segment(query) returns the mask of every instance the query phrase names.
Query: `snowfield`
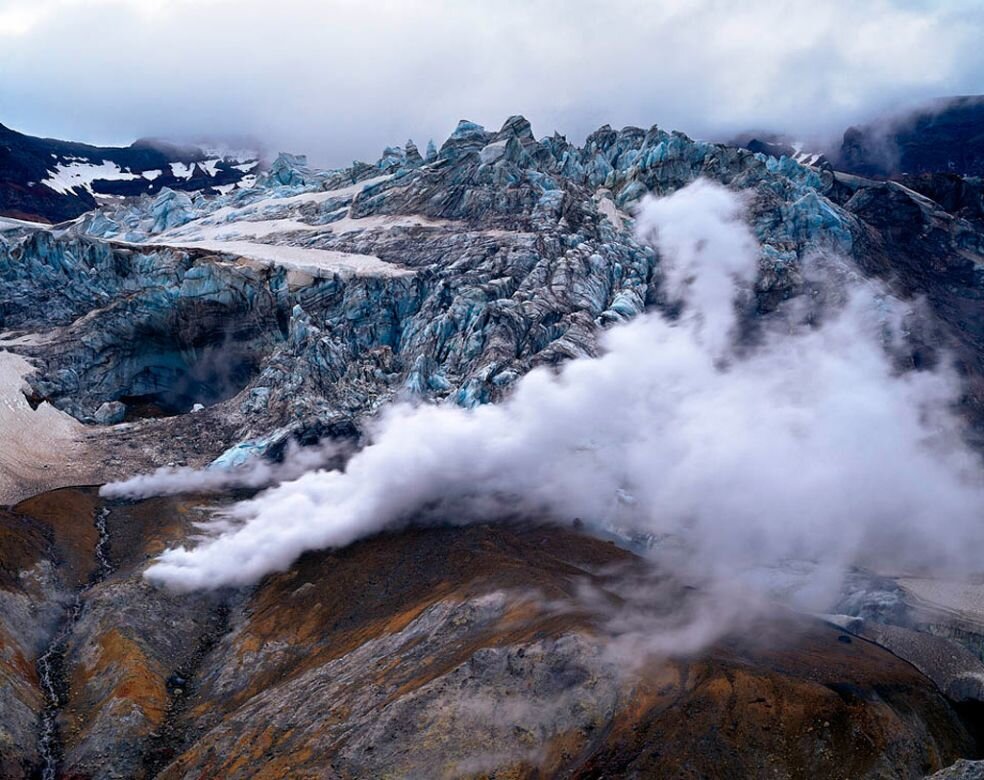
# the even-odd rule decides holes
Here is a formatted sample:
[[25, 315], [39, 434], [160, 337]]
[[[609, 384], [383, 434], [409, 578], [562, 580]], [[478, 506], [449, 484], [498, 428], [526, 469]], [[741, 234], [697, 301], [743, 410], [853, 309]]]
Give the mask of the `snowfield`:
[[258, 262], [279, 265], [315, 276], [322, 276], [326, 273], [348, 276], [381, 276], [392, 277], [409, 275], [413, 272], [388, 263], [375, 256], [303, 247], [274, 245], [244, 240], [204, 240], [183, 242], [179, 241], [155, 242], [178, 248], [198, 249], [231, 255]]

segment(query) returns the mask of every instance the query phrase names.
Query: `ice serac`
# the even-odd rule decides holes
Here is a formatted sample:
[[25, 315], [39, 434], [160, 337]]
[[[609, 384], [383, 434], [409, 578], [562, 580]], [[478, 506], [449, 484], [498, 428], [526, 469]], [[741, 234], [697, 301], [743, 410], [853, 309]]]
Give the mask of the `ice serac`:
[[313, 176], [313, 171], [308, 167], [306, 156], [281, 153], [272, 165], [266, 179], [267, 183], [274, 186], [280, 185], [285, 186], [304, 186]]
[[151, 212], [154, 222], [150, 232], [159, 233], [184, 224], [193, 218], [193, 204], [191, 198], [186, 194], [164, 188], [155, 200]]
[[44, 365], [32, 381], [37, 395], [87, 421], [107, 402], [156, 403], [178, 413], [200, 402], [238, 431], [239, 441], [261, 439], [273, 432], [355, 425], [390, 397], [410, 395], [471, 405], [503, 398], [516, 378], [536, 366], [594, 353], [598, 330], [662, 303], [659, 257], [633, 238], [635, 205], [645, 193], [668, 194], [703, 176], [746, 193], [750, 223], [763, 246], [757, 278], [742, 316], [745, 327], [808, 287], [802, 267], [811, 253], [831, 249], [855, 259], [861, 270], [892, 278], [907, 294], [924, 290], [940, 322], [963, 352], [972, 385], [981, 374], [981, 323], [971, 312], [982, 294], [981, 235], [975, 227], [898, 184], [883, 185], [732, 146], [701, 142], [660, 128], [599, 128], [580, 147], [557, 134], [537, 140], [525, 118], [513, 115], [495, 132], [463, 119], [446, 142], [421, 156], [412, 143], [386, 149], [380, 161], [327, 171], [315, 170], [300, 156], [282, 154], [254, 186], [217, 196], [170, 191], [102, 208], [67, 229], [4, 231], [0, 263], [0, 328], [26, 330], [62, 325], [51, 346], [28, 351]]

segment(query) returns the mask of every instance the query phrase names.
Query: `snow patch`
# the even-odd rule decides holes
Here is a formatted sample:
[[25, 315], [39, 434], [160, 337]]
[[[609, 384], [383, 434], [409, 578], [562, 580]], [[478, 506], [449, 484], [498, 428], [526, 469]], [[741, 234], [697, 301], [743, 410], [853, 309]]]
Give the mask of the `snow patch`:
[[817, 153], [799, 152], [794, 155], [794, 160], [802, 165], [813, 166], [817, 164], [823, 156], [822, 153]]
[[0, 232], [5, 232], [20, 229], [48, 229], [52, 226], [44, 223], [28, 221], [5, 217], [0, 217]]
[[105, 161], [97, 165], [93, 163], [72, 161], [67, 164], [60, 163], [56, 164], [55, 169], [48, 178], [44, 180], [42, 184], [59, 193], [65, 195], [72, 194], [73, 190], [81, 189], [93, 194], [92, 183], [97, 180], [126, 181], [142, 178], [139, 174], [124, 171], [116, 163]]
[[241, 221], [228, 223], [212, 224], [193, 222], [171, 230], [154, 238], [154, 243], [160, 243], [162, 239], [166, 241], [175, 240], [208, 240], [229, 241], [246, 238], [262, 238], [277, 234], [300, 231], [325, 231], [331, 226], [315, 226], [292, 219], [279, 219], [273, 220]]
[[339, 235], [349, 232], [368, 230], [386, 230], [405, 227], [425, 227], [436, 228], [453, 226], [458, 223], [446, 220], [432, 219], [418, 215], [373, 215], [361, 218], [346, 217], [323, 226], [330, 229], [334, 233]]
[[205, 170], [209, 177], [214, 178], [218, 173], [217, 165], [222, 161], [218, 159], [210, 159], [199, 163], [200, 166]]
[[194, 170], [194, 164], [190, 165], [178, 162], [169, 164], [172, 172], [172, 176], [177, 179], [183, 179], [187, 180], [191, 178]]
[[175, 241], [155, 242], [178, 248], [199, 249], [237, 256], [249, 260], [272, 264], [307, 273], [317, 277], [327, 273], [345, 276], [391, 277], [409, 275], [413, 272], [385, 262], [376, 256], [301, 247], [272, 245], [240, 240], [230, 241], [206, 240], [182, 242]]

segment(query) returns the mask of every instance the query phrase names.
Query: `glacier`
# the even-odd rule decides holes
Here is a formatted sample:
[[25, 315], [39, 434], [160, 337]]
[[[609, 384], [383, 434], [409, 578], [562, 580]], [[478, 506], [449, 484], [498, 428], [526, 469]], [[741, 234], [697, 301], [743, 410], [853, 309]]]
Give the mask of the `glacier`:
[[[703, 176], [744, 193], [751, 227], [762, 246], [759, 272], [742, 314], [751, 338], [755, 320], [811, 287], [803, 266], [811, 256], [832, 252], [852, 259], [862, 273], [926, 274], [892, 247], [883, 212], [906, 207], [932, 228], [908, 252], [963, 250], [922, 287], [945, 325], [979, 357], [984, 333], [962, 313], [983, 290], [980, 236], [900, 185], [870, 182], [728, 145], [706, 143], [660, 129], [601, 127], [579, 146], [556, 134], [537, 140], [527, 119], [514, 115], [496, 132], [463, 120], [439, 149], [429, 144], [423, 157], [413, 142], [387, 148], [377, 162], [319, 171], [299, 155], [283, 154], [249, 186], [218, 195], [171, 191], [115, 202], [57, 227], [12, 224], [0, 231], [0, 332], [48, 334], [44, 344], [16, 347], [39, 367], [28, 379], [31, 393], [91, 426], [160, 415], [160, 425], [200, 404], [234, 431], [236, 441], [210, 454], [222, 463], [238, 462], [243, 452], [264, 452], [288, 439], [359, 429], [362, 420], [393, 398], [475, 405], [498, 401], [529, 369], [596, 353], [598, 332], [653, 307], [666, 307], [658, 255], [633, 237], [635, 204], [646, 194], [666, 195]], [[950, 276], [970, 281], [954, 292]]]

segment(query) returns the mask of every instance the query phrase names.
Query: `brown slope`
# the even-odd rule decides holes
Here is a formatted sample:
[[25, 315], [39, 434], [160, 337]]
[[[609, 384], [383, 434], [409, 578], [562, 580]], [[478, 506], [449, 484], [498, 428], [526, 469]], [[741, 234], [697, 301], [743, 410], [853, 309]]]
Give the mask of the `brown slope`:
[[[194, 532], [194, 521], [205, 516], [201, 498], [156, 499], [111, 507], [112, 556], [118, 570], [85, 592], [85, 606], [66, 648], [67, 704], [60, 715], [66, 777], [453, 777], [919, 777], [976, 750], [955, 710], [925, 676], [883, 649], [811, 619], [779, 615], [692, 657], [649, 660], [633, 672], [612, 650], [606, 621], [639, 577], [639, 559], [609, 543], [565, 529], [512, 524], [413, 528], [368, 539], [344, 550], [308, 554], [287, 572], [266, 578], [252, 593], [174, 596], [149, 587], [140, 576], [151, 555]], [[85, 534], [64, 517], [88, 515], [98, 501], [87, 491], [58, 491], [18, 507], [51, 533], [61, 561], [75, 558], [82, 573]], [[671, 585], [651, 590], [669, 612], [688, 592]], [[32, 660], [25, 657], [21, 676], [29, 680]], [[603, 598], [583, 598], [586, 584]], [[0, 518], [16, 534], [17, 522]]]

